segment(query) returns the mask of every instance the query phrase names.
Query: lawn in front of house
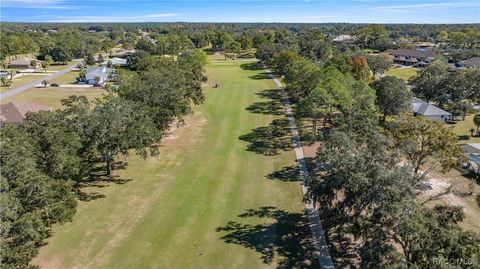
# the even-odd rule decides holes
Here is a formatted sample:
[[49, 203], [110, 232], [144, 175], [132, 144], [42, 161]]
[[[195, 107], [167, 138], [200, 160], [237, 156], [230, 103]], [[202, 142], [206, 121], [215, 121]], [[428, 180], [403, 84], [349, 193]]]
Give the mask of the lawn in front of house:
[[453, 125], [453, 130], [457, 135], [460, 143], [480, 143], [480, 137], [472, 137], [471, 134], [470, 130], [472, 129], [476, 129], [476, 127], [473, 122], [473, 120], [474, 114], [466, 116], [465, 120], [456, 121]]
[[[102, 198], [80, 203], [73, 221], [56, 227], [47, 245], [41, 248], [39, 256], [32, 262], [44, 268], [299, 268], [305, 268], [315, 260], [312, 249], [308, 222], [305, 217], [301, 190], [292, 150], [279, 149], [275, 155], [272, 151], [281, 137], [271, 137], [270, 128], [288, 135], [281, 140], [291, 145], [287, 120], [286, 127], [274, 119], [286, 120], [285, 116], [268, 114], [268, 91], [276, 88], [275, 83], [263, 74], [264, 70], [250, 70], [244, 63], [231, 61], [226, 63], [212, 63], [207, 66], [208, 83], [204, 87], [206, 94], [205, 103], [195, 108], [194, 115], [186, 119], [186, 126], [173, 128], [170, 134], [162, 143], [159, 157], [145, 160], [133, 155], [126, 160], [128, 164], [124, 170], [114, 170], [115, 179], [83, 190]], [[214, 83], [219, 83], [221, 88], [213, 88]]]
[[[48, 68], [47, 66], [47, 71], [58, 71], [68, 67], [71, 63], [69, 62], [64, 65], [65, 64], [56, 63], [52, 63]], [[38, 70], [40, 71], [44, 71], [43, 67], [42, 69]]]
[[68, 72], [53, 79], [49, 81], [51, 83], [49, 84], [55, 83], [60, 85], [69, 84], [74, 84], [76, 81], [76, 79], [79, 75], [79, 71], [77, 70], [73, 70], [69, 72]]
[[72, 88], [52, 87], [47, 88], [33, 88], [31, 89], [8, 98], [2, 98], [1, 102], [2, 104], [7, 103], [13, 101], [26, 101], [43, 105], [51, 107], [56, 109], [61, 108], [61, 100], [67, 98], [72, 95], [82, 95], [86, 96], [89, 100], [93, 100], [101, 96], [107, 92], [103, 89], [99, 88]]
[[[45, 75], [23, 75], [12, 79], [11, 89], [13, 89], [15, 88], [34, 81], [44, 78], [46, 76], [50, 75], [49, 73], [45, 73]], [[0, 92], [2, 92], [2, 93], [7, 91], [10, 90], [8, 87], [2, 86], [0, 88]]]
[[418, 68], [392, 68], [385, 72], [385, 76], [394, 76], [403, 80], [408, 81], [409, 79], [417, 74]]

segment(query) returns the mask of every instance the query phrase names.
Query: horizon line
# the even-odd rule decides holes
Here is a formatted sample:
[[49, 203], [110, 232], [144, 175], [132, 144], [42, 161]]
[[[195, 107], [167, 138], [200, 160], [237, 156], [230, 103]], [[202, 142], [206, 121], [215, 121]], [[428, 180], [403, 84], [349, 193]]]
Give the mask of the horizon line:
[[377, 24], [416, 25], [428, 24], [431, 25], [440, 25], [465, 24], [480, 25], [480, 21], [478, 22], [443, 22], [439, 23], [425, 22], [424, 23], [418, 22], [410, 22], [412, 23], [404, 22], [332, 22], [273, 22], [251, 21], [210, 21], [145, 21], [141, 22], [137, 21], [81, 21], [77, 22], [73, 21], [37, 21], [33, 22], [25, 21], [4, 21], [0, 20], [0, 23], [13, 23], [36, 24], [69, 24], [96, 23], [100, 24], [105, 23], [116, 23], [120, 24], [125, 23], [139, 24], [146, 23], [198, 23], [219, 24], [223, 23], [242, 24], [256, 23], [269, 24]]

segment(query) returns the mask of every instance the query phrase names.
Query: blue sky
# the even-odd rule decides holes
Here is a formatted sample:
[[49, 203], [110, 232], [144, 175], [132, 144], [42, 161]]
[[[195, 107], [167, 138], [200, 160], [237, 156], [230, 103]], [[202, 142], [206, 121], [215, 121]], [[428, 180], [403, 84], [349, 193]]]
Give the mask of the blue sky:
[[343, 22], [370, 23], [480, 23], [480, 0], [339, 0], [248, 0], [244, 1], [228, 0], [223, 1], [183, 0], [171, 1], [155, 0], [16, 0], [1, 0], [1, 21], [42, 22], [174, 22], [182, 21], [197, 22]]

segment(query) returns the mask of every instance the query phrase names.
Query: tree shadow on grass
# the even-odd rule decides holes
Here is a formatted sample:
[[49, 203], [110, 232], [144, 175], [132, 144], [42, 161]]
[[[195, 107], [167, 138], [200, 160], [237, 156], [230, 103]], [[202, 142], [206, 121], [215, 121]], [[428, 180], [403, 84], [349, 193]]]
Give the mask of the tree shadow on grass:
[[245, 63], [240, 65], [240, 67], [244, 70], [251, 70], [253, 71], [258, 70], [262, 70], [264, 69], [262, 64], [261, 64], [257, 62], [255, 63]]
[[269, 79], [273, 78], [271, 77], [271, 73], [267, 72], [263, 72], [256, 74], [249, 77], [249, 78], [257, 80]]
[[279, 170], [273, 172], [267, 175], [266, 178], [272, 180], [278, 180], [288, 182], [299, 181], [301, 180], [300, 175], [300, 171], [298, 165], [294, 165], [290, 166], [286, 166]]
[[[286, 166], [279, 170], [273, 172], [265, 176], [267, 179], [274, 180], [289, 182], [301, 181], [299, 165], [295, 164], [296, 165]], [[308, 157], [303, 158], [308, 168], [317, 166], [315, 158], [309, 157]], [[311, 171], [313, 170], [309, 169], [311, 173]]]
[[271, 101], [261, 102], [257, 102], [253, 104], [246, 108], [248, 110], [253, 113], [269, 115], [281, 115], [284, 113], [283, 110], [283, 105], [277, 101], [273, 100], [269, 100]]
[[[89, 176], [81, 181], [76, 183], [74, 186], [75, 191], [79, 200], [84, 201], [90, 201], [105, 197], [105, 195], [91, 189], [103, 188], [108, 186], [113, 183], [114, 184], [125, 184], [133, 179], [124, 179], [117, 175], [107, 175], [103, 166], [103, 165], [96, 167]], [[126, 169], [128, 162], [119, 161], [114, 163], [113, 168], [116, 169]]]
[[289, 122], [286, 118], [273, 120], [268, 126], [264, 126], [253, 129], [250, 133], [240, 136], [239, 139], [248, 142], [247, 150], [250, 151], [268, 156], [278, 155], [281, 149], [285, 151], [293, 149], [291, 138]]
[[253, 113], [263, 114], [268, 115], [284, 115], [284, 107], [282, 102], [281, 91], [274, 89], [268, 89], [257, 93], [255, 93], [263, 99], [268, 99], [267, 101], [257, 102], [253, 104], [246, 108], [248, 110]]
[[318, 264], [316, 260], [315, 251], [310, 230], [307, 216], [303, 213], [293, 213], [269, 206], [256, 209], [250, 209], [237, 217], [248, 219], [257, 218], [267, 220], [263, 223], [254, 225], [233, 221], [228, 222], [225, 226], [216, 228], [216, 232], [222, 233], [221, 239], [230, 244], [237, 244], [256, 251], [261, 254], [262, 261], [266, 264], [272, 264], [274, 261], [279, 262], [277, 268], [318, 268]]

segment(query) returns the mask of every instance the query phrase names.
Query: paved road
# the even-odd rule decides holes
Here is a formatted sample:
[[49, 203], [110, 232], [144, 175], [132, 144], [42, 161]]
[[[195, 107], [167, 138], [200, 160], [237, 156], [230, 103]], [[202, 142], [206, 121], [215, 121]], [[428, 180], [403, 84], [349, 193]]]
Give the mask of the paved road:
[[79, 60], [77, 60], [69, 66], [57, 72], [45, 77], [40, 78], [40, 79], [23, 85], [0, 94], [0, 99], [1, 99], [13, 96], [30, 89], [41, 83], [44, 80], [51, 80], [59, 76], [69, 72], [75, 68]]
[[[333, 269], [335, 268], [332, 260], [330, 254], [319, 215], [313, 203], [305, 201], [305, 205], [310, 224], [310, 227], [319, 264], [321, 269]], [[280, 81], [272, 75], [270, 75], [277, 85], [279, 89], [281, 89], [284, 101], [286, 114], [290, 123], [290, 127], [295, 151], [296, 158], [300, 167], [300, 174], [302, 181], [302, 190], [305, 196], [307, 189], [306, 184], [309, 179], [309, 175], [299, 137], [298, 129], [297, 129], [290, 102], [286, 93]]]

